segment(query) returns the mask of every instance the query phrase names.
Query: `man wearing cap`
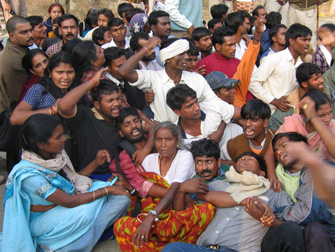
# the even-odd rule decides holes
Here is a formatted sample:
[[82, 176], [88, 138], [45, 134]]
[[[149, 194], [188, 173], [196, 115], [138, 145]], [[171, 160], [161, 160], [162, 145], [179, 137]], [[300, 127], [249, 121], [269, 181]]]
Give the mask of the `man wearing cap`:
[[220, 115], [222, 120], [226, 123], [229, 123], [232, 118], [239, 118], [240, 109], [228, 104], [217, 97], [208, 85], [205, 79], [200, 75], [194, 72], [184, 71], [187, 67], [189, 44], [188, 40], [173, 38], [163, 42], [160, 51], [160, 57], [165, 66], [165, 69], [158, 71], [142, 71], [134, 70], [135, 67], [145, 54], [149, 51], [153, 49], [156, 45], [160, 43], [160, 39], [156, 37], [150, 37], [148, 45], [140, 50], [125, 62], [119, 69], [119, 74], [124, 78], [129, 81], [130, 85], [135, 86], [143, 90], [152, 89], [155, 94], [154, 101], [149, 105], [155, 115], [154, 119], [161, 122], [169, 120], [173, 122], [177, 121], [178, 117], [166, 104], [166, 95], [169, 90], [176, 85], [181, 84], [186, 84], [196, 91], [199, 102], [209, 102], [214, 111]]
[[[233, 123], [224, 123], [221, 118], [221, 116], [214, 111], [210, 103], [206, 102], [198, 103], [197, 95], [195, 91], [187, 85], [177, 85], [169, 90], [167, 97], [167, 104], [179, 117], [177, 124], [179, 127], [186, 147], [190, 147], [191, 142], [206, 138], [210, 138], [221, 144], [220, 147], [230, 139], [235, 137], [242, 133], [243, 131], [241, 127]], [[236, 81], [228, 78], [228, 82]]]
[[195, 69], [201, 66], [205, 65], [206, 72], [204, 77], [214, 71], [219, 71], [225, 73], [230, 78], [240, 80], [239, 85], [235, 86], [234, 103], [235, 106], [241, 107], [246, 103], [248, 89], [252, 73], [256, 62], [260, 47], [260, 41], [264, 28], [264, 20], [258, 18], [255, 22], [256, 31], [254, 35], [254, 40], [249, 45], [243, 56], [241, 61], [235, 58], [236, 44], [235, 32], [231, 28], [225, 27], [216, 29], [212, 37], [212, 41], [216, 51], [212, 54], [199, 61]]

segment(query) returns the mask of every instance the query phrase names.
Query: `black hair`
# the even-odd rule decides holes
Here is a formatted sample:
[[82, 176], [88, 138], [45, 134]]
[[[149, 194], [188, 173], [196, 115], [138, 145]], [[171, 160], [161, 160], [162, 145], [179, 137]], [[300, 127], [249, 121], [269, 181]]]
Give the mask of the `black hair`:
[[129, 10], [134, 8], [134, 6], [132, 4], [128, 3], [122, 3], [118, 5], [117, 10], [118, 14], [120, 18], [123, 18], [123, 13], [125, 13]]
[[34, 27], [41, 23], [42, 21], [43, 23], [43, 17], [41, 16], [30, 16], [26, 18], [32, 27], [33, 30], [34, 28]]
[[61, 27], [61, 23], [66, 20], [71, 19], [73, 19], [75, 22], [77, 27], [78, 27], [79, 21], [77, 17], [72, 14], [65, 14], [59, 17], [58, 18], [58, 22], [57, 22], [59, 27]]
[[54, 131], [62, 123], [57, 116], [53, 116], [44, 114], [36, 114], [29, 117], [24, 123], [22, 129], [22, 139], [23, 149], [33, 152], [39, 155], [39, 149], [36, 143], [48, 143], [48, 142]]
[[177, 38], [172, 38], [168, 39], [166, 41], [162, 42], [160, 49], [161, 50], [169, 46], [173, 43], [179, 39]]
[[6, 29], [8, 32], [9, 33], [14, 33], [16, 31], [18, 23], [19, 24], [29, 23], [29, 21], [25, 18], [21, 16], [14, 16], [9, 19], [8, 20], [6, 24]]
[[108, 21], [108, 26], [109, 28], [113, 26], [117, 26], [124, 25], [124, 21], [122, 19], [118, 18], [114, 18]]
[[130, 22], [133, 16], [139, 13], [145, 13], [143, 9], [139, 8], [132, 8], [134, 9], [129, 9], [126, 13], [125, 18], [129, 24], [129, 22]]
[[61, 51], [65, 51], [71, 54], [72, 54], [72, 52], [76, 45], [77, 45], [82, 42], [82, 40], [78, 38], [75, 38], [71, 40], [64, 44], [63, 45], [61, 49]]
[[289, 39], [291, 39], [295, 40], [299, 37], [307, 37], [308, 35], [312, 35], [312, 31], [307, 27], [299, 23], [294, 23], [296, 24], [292, 24], [288, 29], [285, 36], [286, 42], [286, 46], [287, 48], [290, 44], [289, 43]]
[[331, 32], [335, 31], [335, 24], [330, 23], [326, 23], [320, 26], [323, 27], [328, 28]]
[[259, 15], [259, 14], [258, 10], [262, 9], [266, 9], [261, 5], [257, 5], [253, 11], [252, 12], [252, 16], [254, 16], [258, 17]]
[[31, 69], [33, 68], [33, 64], [32, 61], [34, 57], [38, 54], [42, 54], [43, 55], [47, 58], [48, 58], [47, 56], [42, 50], [38, 49], [31, 49], [33, 50], [28, 50], [26, 54], [23, 57], [21, 62], [22, 66], [26, 71], [28, 75], [31, 75], [30, 70]]
[[306, 93], [306, 94], [302, 96], [301, 101], [304, 97], [308, 96], [314, 101], [315, 105], [315, 109], [317, 112], [320, 108], [320, 107], [328, 103], [331, 104], [331, 102], [329, 98], [326, 94], [319, 90], [312, 90]]
[[109, 21], [114, 18], [114, 15], [112, 11], [106, 8], [103, 8], [98, 11], [98, 16], [101, 15], [103, 15], [107, 17]]
[[282, 17], [280, 13], [278, 12], [269, 12], [271, 13], [267, 14], [266, 19], [266, 24], [265, 24], [267, 28], [267, 29], [271, 29], [273, 27], [277, 25], [280, 25], [281, 23]]
[[139, 43], [140, 38], [141, 39], [145, 40], [149, 40], [149, 36], [148, 33], [144, 32], [136, 32], [138, 33], [134, 33], [130, 41], [130, 47], [133, 52], [140, 50], [142, 47]]
[[[59, 66], [62, 63], [68, 64], [76, 70], [75, 64], [73, 59], [69, 53], [64, 51], [60, 51], [52, 56], [49, 60], [49, 64], [48, 65], [44, 71], [44, 76], [40, 79], [40, 84], [44, 86], [45, 90], [43, 93], [47, 93], [49, 92], [55, 99], [62, 98], [65, 94], [57, 87], [55, 85], [50, 75], [54, 68]], [[75, 78], [70, 88], [68, 89], [71, 89], [78, 85], [79, 81]]]
[[115, 92], [118, 92], [118, 88], [116, 84], [112, 81], [108, 79], [100, 79], [100, 83], [98, 87], [94, 88], [92, 88], [91, 93], [92, 99], [93, 101], [97, 101], [100, 103], [102, 99], [102, 95], [109, 94], [111, 94]]
[[110, 47], [106, 49], [105, 49], [104, 53], [105, 61], [105, 66], [110, 66], [112, 61], [116, 59], [118, 59], [123, 56], [125, 56], [125, 50], [118, 47]]
[[212, 34], [210, 30], [206, 28], [202, 27], [197, 27], [199, 28], [195, 28], [192, 34], [192, 40], [197, 41], [199, 41], [201, 38]]
[[108, 27], [103, 26], [101, 27], [100, 27], [94, 30], [92, 35], [92, 39], [95, 44], [99, 46], [101, 46], [101, 43], [100, 45], [99, 40], [104, 40], [104, 35], [105, 33], [110, 31]]
[[217, 29], [216, 29], [213, 34], [212, 37], [212, 42], [214, 46], [217, 44], [218, 44], [222, 45], [225, 41], [224, 37], [233, 36], [237, 33], [229, 27], [221, 27]]
[[80, 36], [82, 36], [83, 32], [88, 30], [92, 29], [94, 25], [97, 25], [98, 15], [98, 8], [90, 8], [88, 12], [87, 13], [86, 17], [83, 21], [79, 23]]
[[310, 63], [302, 63], [301, 66], [300, 64], [296, 70], [296, 77], [300, 87], [303, 82], [307, 82], [312, 76], [314, 74], [322, 73], [321, 69], [318, 65]]
[[252, 17], [247, 10], [243, 9], [244, 10], [237, 10], [240, 12], [246, 17], [244, 18], [248, 18], [250, 21], [251, 23]]
[[189, 42], [189, 46], [188, 55], [191, 56], [197, 56], [199, 55], [199, 51], [195, 43], [192, 39], [188, 38], [184, 37], [186, 38], [182, 38], [188, 41]]
[[151, 28], [151, 25], [157, 25], [158, 21], [158, 18], [161, 17], [169, 17], [169, 14], [167, 12], [163, 11], [153, 11], [149, 16], [148, 21]]
[[284, 133], [279, 133], [274, 136], [271, 142], [272, 147], [273, 151], [274, 154], [275, 152], [275, 145], [278, 140], [283, 137], [288, 137], [289, 140], [293, 142], [303, 142], [307, 144], [308, 144], [307, 138], [300, 134], [296, 132], [282, 132]]
[[213, 19], [212, 19], [209, 21], [207, 27], [208, 25], [208, 29], [213, 29], [216, 24], [219, 23], [223, 24], [222, 20], [215, 18]]
[[214, 157], [217, 161], [220, 157], [220, 149], [219, 144], [215, 141], [211, 139], [207, 139], [205, 138], [198, 141], [193, 141], [191, 147], [190, 152], [191, 152], [194, 159], [197, 157], [207, 156], [208, 157]]
[[212, 19], [218, 18], [216, 19], [221, 19], [223, 15], [226, 15], [228, 11], [228, 9], [229, 9], [227, 5], [223, 4], [216, 4], [218, 5], [213, 5], [210, 10], [211, 16], [214, 18]]
[[245, 19], [245, 15], [242, 12], [238, 11], [236, 12], [235, 12], [228, 14], [225, 20], [225, 26], [231, 28], [234, 32], [234, 34], [236, 34], [239, 28], [239, 27], [243, 25]]
[[173, 110], [178, 109], [176, 110], [180, 110], [187, 97], [197, 98], [196, 97], [196, 92], [191, 88], [187, 85], [183, 85], [185, 84], [181, 85], [177, 85], [169, 90], [166, 97], [166, 101], [168, 106]]
[[271, 41], [272, 44], [273, 42], [272, 38], [277, 36], [277, 34], [280, 28], [288, 28], [284, 25], [282, 24], [278, 24], [274, 26], [269, 30], [269, 37]]
[[259, 165], [259, 168], [260, 170], [265, 172], [265, 177], [267, 173], [265, 160], [263, 158], [251, 151], [247, 151], [249, 152], [243, 152], [242, 154], [238, 155], [236, 159], [236, 162], [237, 164], [238, 160], [245, 156], [249, 156], [254, 157], [257, 161]]
[[258, 117], [264, 120], [265, 119], [269, 119], [271, 115], [271, 110], [269, 106], [269, 105], [258, 99], [254, 99], [247, 101], [243, 106], [241, 110], [241, 118], [244, 119], [250, 119]]
[[43, 43], [42, 44], [42, 49], [44, 52], [51, 46], [57, 43], [61, 40], [59, 37], [54, 37], [52, 38], [48, 38], [44, 39]]
[[96, 46], [93, 41], [82, 41], [76, 45], [73, 49], [71, 54], [74, 60], [75, 64], [76, 67], [78, 71], [77, 75], [80, 80], [85, 72], [90, 70], [92, 66], [91, 67], [91, 62], [97, 60], [96, 51]]
[[122, 108], [120, 111], [118, 119], [118, 130], [122, 129], [121, 128], [121, 125], [128, 116], [135, 116], [140, 120], [139, 114], [137, 110], [133, 107], [124, 107], [126, 108]]

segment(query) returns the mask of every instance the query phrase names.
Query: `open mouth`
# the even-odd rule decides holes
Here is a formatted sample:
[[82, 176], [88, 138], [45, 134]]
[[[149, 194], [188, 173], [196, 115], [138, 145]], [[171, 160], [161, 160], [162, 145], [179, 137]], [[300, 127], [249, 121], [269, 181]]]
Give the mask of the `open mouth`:
[[249, 136], [254, 134], [254, 131], [250, 129], [246, 129], [245, 132], [245, 134]]
[[135, 137], [139, 136], [141, 132], [140, 131], [139, 129], [135, 129], [131, 131], [131, 135], [134, 137]]

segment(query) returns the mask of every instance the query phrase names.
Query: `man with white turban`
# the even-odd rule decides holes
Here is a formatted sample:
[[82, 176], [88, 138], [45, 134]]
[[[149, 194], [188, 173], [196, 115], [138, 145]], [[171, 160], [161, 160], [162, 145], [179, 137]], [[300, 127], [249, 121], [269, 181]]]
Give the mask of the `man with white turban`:
[[211, 89], [206, 80], [200, 75], [194, 72], [184, 71], [187, 67], [189, 44], [188, 40], [172, 38], [162, 43], [160, 53], [159, 52], [161, 60], [165, 66], [165, 69], [158, 71], [144, 71], [134, 70], [135, 67], [144, 55], [160, 43], [160, 39], [156, 37], [151, 37], [149, 40], [149, 44], [131, 57], [119, 68], [119, 74], [124, 78], [129, 81], [130, 85], [135, 86], [145, 91], [150, 89], [154, 91], [155, 96], [153, 102], [149, 105], [154, 114], [154, 119], [159, 122], [170, 120], [168, 121], [177, 122], [178, 116], [167, 106], [166, 99], [167, 92], [173, 87], [178, 84], [186, 84], [194, 90], [196, 91], [199, 102], [211, 102], [213, 110], [221, 115], [222, 119], [225, 123], [229, 123], [232, 118], [240, 118], [240, 108], [235, 107], [219, 99]]

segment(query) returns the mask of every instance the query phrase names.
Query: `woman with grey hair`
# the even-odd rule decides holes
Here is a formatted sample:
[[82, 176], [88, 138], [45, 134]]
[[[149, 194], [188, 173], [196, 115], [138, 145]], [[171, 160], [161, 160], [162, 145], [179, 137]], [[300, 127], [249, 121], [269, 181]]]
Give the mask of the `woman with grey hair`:
[[[142, 163], [145, 172], [141, 172], [141, 175], [145, 176], [156, 184], [166, 188], [164, 196], [159, 198], [142, 200], [142, 213], [137, 216], [137, 218], [127, 217], [120, 218], [114, 225], [114, 231], [120, 247], [122, 251], [140, 251], [159, 251], [169, 242], [178, 240], [191, 243], [195, 243], [197, 239], [205, 228], [209, 223], [214, 213], [213, 209], [206, 204], [194, 205], [184, 211], [173, 211], [169, 208], [173, 202], [177, 193], [180, 184], [191, 178], [195, 175], [195, 167], [193, 158], [191, 152], [179, 149], [182, 139], [178, 126], [168, 121], [157, 124], [153, 132], [154, 138], [154, 143], [158, 153], [154, 153], [147, 156]], [[201, 219], [206, 216], [201, 225], [199, 221], [192, 221]], [[128, 229], [130, 232], [123, 231]]]

